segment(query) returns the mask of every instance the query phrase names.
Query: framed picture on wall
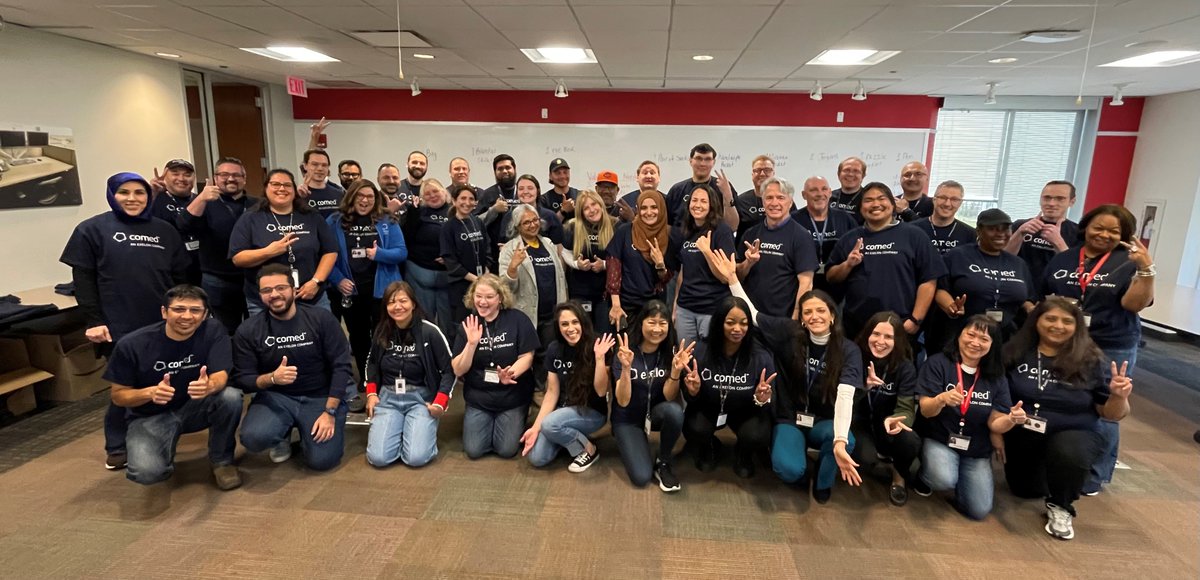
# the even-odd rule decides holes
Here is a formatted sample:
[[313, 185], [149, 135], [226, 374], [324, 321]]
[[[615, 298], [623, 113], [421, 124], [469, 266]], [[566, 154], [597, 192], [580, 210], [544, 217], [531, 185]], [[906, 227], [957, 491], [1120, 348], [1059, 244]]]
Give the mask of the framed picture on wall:
[[1156, 235], [1161, 225], [1161, 221], [1165, 215], [1165, 200], [1147, 200], [1144, 204], [1138, 220], [1137, 236], [1143, 245], [1149, 250], [1151, 255], [1155, 255], [1158, 236]]
[[82, 205], [82, 200], [73, 134], [69, 128], [51, 127], [4, 122], [0, 120], [0, 209], [14, 209]]

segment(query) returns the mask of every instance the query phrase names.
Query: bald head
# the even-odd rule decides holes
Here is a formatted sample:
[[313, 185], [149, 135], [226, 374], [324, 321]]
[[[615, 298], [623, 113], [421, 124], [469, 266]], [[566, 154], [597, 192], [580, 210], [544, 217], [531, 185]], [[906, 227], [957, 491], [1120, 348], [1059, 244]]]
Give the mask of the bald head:
[[830, 198], [832, 193], [828, 180], [820, 176], [811, 176], [805, 180], [802, 191], [802, 195], [811, 214], [819, 217], [827, 212]]
[[908, 199], [913, 199], [919, 197], [927, 189], [929, 173], [926, 167], [922, 162], [913, 161], [904, 165], [901, 171], [901, 187], [904, 197]]

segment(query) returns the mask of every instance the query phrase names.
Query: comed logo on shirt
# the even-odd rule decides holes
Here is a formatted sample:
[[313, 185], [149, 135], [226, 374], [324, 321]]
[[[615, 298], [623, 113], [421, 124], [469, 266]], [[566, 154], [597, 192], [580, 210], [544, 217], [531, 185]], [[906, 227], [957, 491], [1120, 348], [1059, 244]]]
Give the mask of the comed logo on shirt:
[[306, 234], [305, 228], [305, 224], [283, 225], [268, 223], [266, 226], [266, 231], [274, 233], [289, 233]]
[[388, 353], [400, 355], [415, 355], [416, 351], [416, 344], [399, 344], [394, 342], [390, 342], [387, 351]]
[[[971, 393], [971, 404], [974, 405], [986, 406], [991, 407], [990, 397], [991, 391], [975, 391]], [[947, 383], [946, 386], [945, 391], [954, 391], [957, 385], [954, 383]]]
[[460, 234], [460, 240], [470, 242], [482, 242], [483, 237], [482, 232], [478, 231], [471, 231], [469, 232], [465, 232]]
[[112, 239], [118, 243], [127, 243], [131, 247], [145, 247], [159, 249], [165, 249], [160, 243], [160, 236], [153, 236], [138, 234], [128, 234], [124, 232], [118, 231], [113, 234]]
[[[1037, 381], [1038, 377], [1038, 370], [1036, 365], [1031, 365], [1027, 363], [1022, 363], [1016, 367], [1017, 372], [1022, 376], [1032, 381]], [[1051, 384], [1058, 384], [1059, 382], [1051, 368], [1043, 368], [1041, 372], [1041, 381], [1044, 386], [1048, 386]]]
[[153, 368], [156, 372], [167, 372], [170, 374], [175, 374], [183, 370], [199, 367], [199, 363], [193, 363], [194, 354], [190, 354], [181, 360], [173, 361], [155, 361]]
[[296, 335], [268, 336], [264, 339], [264, 343], [267, 347], [296, 348], [313, 344], [313, 342], [307, 339], [307, 330]]
[[750, 377], [749, 373], [735, 374], [716, 373], [706, 368], [701, 370], [700, 374], [702, 380], [707, 381], [726, 388], [742, 390], [753, 388], [749, 383]]
[[1086, 272], [1081, 273], [1075, 270], [1059, 269], [1051, 275], [1056, 280], [1067, 280], [1067, 285], [1079, 286], [1079, 281], [1080, 277], [1088, 277], [1088, 287], [1113, 288], [1117, 287], [1116, 283], [1107, 280], [1111, 273], [1098, 273], [1091, 275]]
[[515, 347], [513, 343], [507, 341], [507, 331], [499, 334], [491, 336], [486, 335], [480, 338], [479, 347], [488, 350], [492, 350], [510, 347]]
[[552, 365], [555, 370], [569, 370], [573, 368], [573, 361], [564, 361], [557, 358], [553, 361]]
[[779, 243], [760, 242], [759, 245], [759, 249], [761, 253], [779, 256], [784, 256], [783, 250], [785, 244]]

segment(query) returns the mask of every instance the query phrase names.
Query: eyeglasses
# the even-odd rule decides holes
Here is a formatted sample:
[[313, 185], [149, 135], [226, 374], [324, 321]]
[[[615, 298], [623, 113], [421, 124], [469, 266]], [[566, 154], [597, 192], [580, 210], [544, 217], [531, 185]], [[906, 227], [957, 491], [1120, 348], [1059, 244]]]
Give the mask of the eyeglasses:
[[201, 316], [205, 313], [206, 309], [202, 307], [171, 306], [167, 310], [176, 315], [191, 314], [195, 316]]
[[283, 294], [288, 290], [294, 288], [290, 285], [282, 284], [271, 287], [260, 288], [259, 291], [260, 295], [269, 295], [274, 293], [278, 293]]
[[375, 200], [375, 193], [366, 193], [364, 194], [357, 194], [355, 199], [366, 200]]
[[361, 173], [355, 172], [341, 172], [340, 175], [342, 177], [349, 178], [353, 178], [357, 179], [357, 178], [361, 177]]
[[219, 172], [214, 175], [218, 178], [229, 180], [236, 179], [241, 179], [245, 178], [245, 174], [241, 173]]
[[522, 227], [534, 226], [535, 225], [540, 226], [540, 219], [534, 219], [532, 220], [524, 220], [518, 223]]
[[272, 181], [267, 183], [268, 187], [276, 189], [292, 189], [295, 187], [293, 183], [289, 182], [280, 182]]
[[774, 168], [766, 167], [764, 168], [756, 168], [752, 169], [752, 174], [756, 174], [760, 175], [765, 174], [774, 174]]
[[963, 203], [963, 198], [959, 197], [953, 197], [941, 195], [935, 195], [934, 198], [936, 200], [944, 201], [955, 205]]

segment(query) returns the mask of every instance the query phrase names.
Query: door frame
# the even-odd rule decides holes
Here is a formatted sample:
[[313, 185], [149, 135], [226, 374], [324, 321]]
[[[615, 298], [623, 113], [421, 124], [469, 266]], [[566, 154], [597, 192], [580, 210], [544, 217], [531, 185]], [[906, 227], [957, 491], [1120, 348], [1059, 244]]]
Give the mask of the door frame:
[[[263, 171], [270, 170], [272, 161], [276, 156], [276, 144], [272, 137], [273, 133], [270, 91], [270, 86], [262, 82], [246, 79], [238, 76], [191, 66], [180, 66], [180, 73], [186, 104], [186, 78], [188, 74], [198, 75], [201, 82], [201, 105], [205, 131], [204, 139], [208, 157], [213, 163], [220, 159], [216, 121], [213, 109], [213, 93], [212, 89], [214, 82], [231, 82], [254, 86], [259, 89], [260, 113], [263, 130], [265, 159], [256, 160], [241, 160], [245, 163], [254, 163], [263, 164]], [[188, 142], [192, 143], [191, 123], [185, 123], [188, 133]], [[212, 172], [211, 167], [206, 172]]]

